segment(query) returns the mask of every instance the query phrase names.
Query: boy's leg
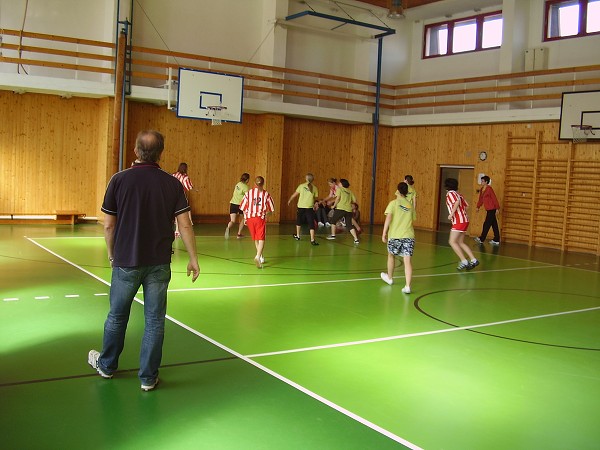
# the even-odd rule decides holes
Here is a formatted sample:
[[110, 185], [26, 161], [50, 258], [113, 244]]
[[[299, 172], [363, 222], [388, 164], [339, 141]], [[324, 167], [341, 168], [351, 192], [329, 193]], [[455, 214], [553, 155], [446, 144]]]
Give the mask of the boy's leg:
[[265, 241], [263, 240], [257, 240], [256, 242], [255, 240], [257, 252], [257, 256], [259, 259], [262, 255], [264, 247]]
[[405, 270], [406, 287], [410, 288], [412, 279], [412, 271], [413, 273], [412, 265], [411, 256], [404, 256], [403, 258], [404, 262]]
[[493, 212], [491, 211], [486, 211], [486, 217], [482, 228], [482, 232], [480, 236], [480, 239], [483, 243], [487, 237], [489, 230], [492, 225], [492, 221], [493, 215], [491, 217], [490, 213], [494, 213], [495, 213], [495, 209]]
[[500, 242], [500, 234], [499, 227], [496, 215], [496, 210], [494, 210], [494, 213], [492, 218], [491, 225], [493, 230], [494, 236], [493, 240], [497, 242]]
[[393, 278], [393, 274], [395, 267], [395, 258], [393, 254], [392, 253], [388, 253], [387, 264], [387, 273], [389, 278], [391, 279]]
[[466, 259], [460, 244], [458, 240], [462, 237], [464, 239], [463, 233], [458, 231], [450, 230], [449, 244], [461, 261], [463, 261]]
[[468, 245], [464, 243], [464, 237], [465, 233], [459, 233], [460, 235], [458, 238], [458, 243], [461, 248], [468, 256], [470, 261], [471, 261], [476, 259], [471, 249]]

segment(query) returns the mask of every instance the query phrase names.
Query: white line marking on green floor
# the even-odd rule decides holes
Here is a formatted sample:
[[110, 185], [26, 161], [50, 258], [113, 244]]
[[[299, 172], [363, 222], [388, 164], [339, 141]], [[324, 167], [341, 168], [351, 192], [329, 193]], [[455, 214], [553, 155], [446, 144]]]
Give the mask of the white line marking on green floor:
[[43, 300], [50, 299], [50, 296], [37, 296], [35, 297], [34, 298], [34, 299], [39, 300]]
[[108, 296], [108, 293], [97, 293], [95, 294], [93, 295], [95, 296]]
[[[397, 442], [413, 450], [423, 450], [422, 448], [408, 441], [346, 409], [315, 393], [287, 378], [229, 348], [172, 317], [166, 314], [168, 320], [229, 353], [237, 357], [247, 363], [284, 382], [294, 388], [364, 425]], [[30, 242], [46, 251], [70, 265], [76, 268], [104, 284], [110, 286], [110, 283], [75, 264], [31, 239], [27, 238]], [[137, 298], [133, 299], [143, 306], [143, 301]]]
[[18, 298], [5, 298], [2, 300], [6, 302], [13, 301], [17, 301], [20, 299]]
[[600, 306], [589, 308], [559, 312], [527, 317], [474, 325], [441, 329], [386, 337], [357, 341], [302, 348], [286, 350], [250, 355], [246, 355], [247, 358], [254, 358], [318, 350], [352, 346], [403, 339], [452, 332], [468, 330], [520, 322], [559, 316], [600, 310]]
[[77, 298], [81, 297], [77, 294], [69, 294], [64, 296], [66, 297], [64, 298]]
[[[294, 286], [309, 285], [339, 283], [352, 282], [372, 281], [377, 280], [381, 281], [381, 277], [370, 277], [368, 278], [358, 278], [350, 279], [328, 280], [282, 283], [266, 284], [232, 286], [204, 287], [194, 288], [187, 288], [169, 289], [168, 293], [182, 292], [205, 291], [212, 291], [236, 289], [264, 288], [269, 287], [277, 287]], [[564, 266], [547, 265], [543, 266], [536, 266], [501, 269], [477, 270], [469, 272], [469, 274], [476, 274], [500, 272], [528, 270], [535, 269], [562, 268]], [[413, 275], [413, 278], [423, 278], [465, 275], [465, 272], [457, 272], [451, 272], [436, 274]], [[404, 276], [398, 276], [393, 279], [404, 279]]]

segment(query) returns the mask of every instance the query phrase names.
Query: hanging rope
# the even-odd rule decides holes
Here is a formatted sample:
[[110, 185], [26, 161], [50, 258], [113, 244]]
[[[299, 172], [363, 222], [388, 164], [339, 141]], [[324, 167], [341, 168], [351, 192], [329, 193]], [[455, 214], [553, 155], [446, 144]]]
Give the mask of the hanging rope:
[[[29, 0], [25, 0], [25, 9], [22, 24], [19, 35], [18, 56], [20, 60], [22, 56], [22, 45], [23, 35], [25, 24], [27, 14], [28, 4]], [[28, 75], [29, 74], [21, 62], [17, 66], [17, 71], [20, 75], [20, 69], [22, 68], [25, 74]]]

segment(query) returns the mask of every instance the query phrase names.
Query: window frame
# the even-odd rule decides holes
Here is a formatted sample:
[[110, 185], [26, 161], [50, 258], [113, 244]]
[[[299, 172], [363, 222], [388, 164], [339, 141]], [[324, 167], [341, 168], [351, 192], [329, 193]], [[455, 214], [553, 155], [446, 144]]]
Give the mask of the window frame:
[[[586, 32], [587, 20], [587, 11], [590, 0], [545, 0], [544, 9], [544, 23], [542, 41], [547, 42], [558, 41], [566, 39], [579, 38], [587, 36], [591, 36], [600, 34], [600, 31], [590, 32]], [[577, 34], [566, 36], [561, 36], [549, 37], [550, 15], [550, 9], [555, 5], [569, 2], [575, 2], [579, 4], [579, 15], [578, 19], [579, 31]]]
[[[456, 55], [460, 55], [484, 51], [501, 49], [502, 42], [497, 46], [482, 48], [483, 36], [483, 24], [488, 17], [499, 16], [503, 20], [502, 10], [495, 10], [497, 11], [488, 12], [466, 17], [428, 24], [424, 26], [422, 46], [422, 59], [429, 59]], [[454, 31], [455, 25], [464, 22], [472, 21], [475, 20], [476, 29], [475, 44], [475, 49], [466, 51], [456, 52], [452, 52], [454, 37]], [[441, 27], [446, 26], [448, 31], [447, 46], [446, 53], [433, 55], [427, 55], [428, 39], [428, 34], [431, 29]]]

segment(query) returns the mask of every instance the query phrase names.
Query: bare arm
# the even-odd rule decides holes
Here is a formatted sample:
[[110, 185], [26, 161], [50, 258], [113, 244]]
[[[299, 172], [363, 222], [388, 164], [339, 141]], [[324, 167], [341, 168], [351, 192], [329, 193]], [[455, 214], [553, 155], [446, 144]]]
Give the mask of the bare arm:
[[452, 220], [452, 218], [456, 211], [460, 205], [460, 197], [454, 204], [452, 208], [448, 217], [449, 220]]
[[294, 192], [294, 193], [290, 198], [287, 203], [289, 206], [293, 200], [300, 195], [299, 194], [298, 192]]
[[382, 241], [386, 244], [388, 240], [387, 236], [389, 228], [392, 218], [392, 214], [387, 214], [386, 217], [384, 224], [384, 226], [382, 236]]
[[104, 235], [107, 248], [108, 258], [112, 268], [112, 263], [114, 256], [114, 238], [115, 228], [117, 217], [109, 214], [105, 214], [104, 219]]
[[189, 261], [187, 267], [187, 276], [192, 275], [192, 282], [195, 282], [199, 275], [200, 271], [197, 256], [195, 237], [191, 220], [188, 212], [185, 212], [176, 216], [178, 228], [185, 247], [189, 257]]

